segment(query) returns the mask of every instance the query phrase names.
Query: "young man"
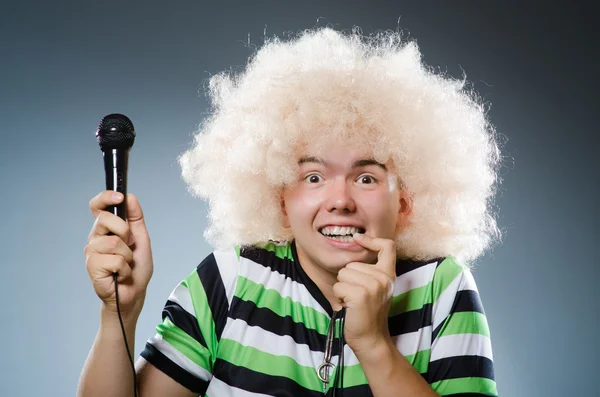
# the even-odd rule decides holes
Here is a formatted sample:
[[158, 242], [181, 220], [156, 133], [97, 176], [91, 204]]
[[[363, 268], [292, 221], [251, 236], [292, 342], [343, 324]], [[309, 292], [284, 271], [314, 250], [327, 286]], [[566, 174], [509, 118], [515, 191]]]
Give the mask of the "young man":
[[[402, 42], [395, 32], [366, 38], [325, 29], [307, 32], [288, 42], [272, 40], [259, 50], [244, 72], [237, 76], [219, 75], [211, 80], [214, 110], [197, 136], [194, 147], [181, 157], [184, 178], [194, 193], [209, 200], [211, 223], [206, 235], [216, 248], [172, 293], [163, 310], [163, 321], [147, 344], [137, 364], [139, 396], [313, 396], [332, 395], [359, 396], [496, 396], [489, 330], [473, 278], [466, 265], [483, 253], [498, 232], [490, 210], [499, 156], [493, 132], [477, 99], [459, 82], [431, 73], [422, 65], [416, 44]], [[128, 224], [102, 209], [124, 198], [103, 191], [89, 203], [96, 218], [86, 249], [87, 266], [96, 292], [103, 301], [100, 330], [82, 374], [79, 396], [130, 396], [133, 385], [116, 310], [112, 273], [119, 272], [119, 302], [130, 347], [153, 267], [150, 242], [137, 198], [128, 195]]]

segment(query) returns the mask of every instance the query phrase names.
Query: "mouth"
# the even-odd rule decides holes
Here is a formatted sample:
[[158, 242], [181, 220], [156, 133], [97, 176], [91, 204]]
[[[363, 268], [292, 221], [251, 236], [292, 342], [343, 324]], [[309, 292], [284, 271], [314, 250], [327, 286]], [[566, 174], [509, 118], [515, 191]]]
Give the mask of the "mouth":
[[364, 233], [365, 229], [357, 227], [349, 226], [326, 226], [319, 229], [319, 233], [328, 238], [336, 241], [349, 243], [354, 241], [352, 236], [356, 233]]

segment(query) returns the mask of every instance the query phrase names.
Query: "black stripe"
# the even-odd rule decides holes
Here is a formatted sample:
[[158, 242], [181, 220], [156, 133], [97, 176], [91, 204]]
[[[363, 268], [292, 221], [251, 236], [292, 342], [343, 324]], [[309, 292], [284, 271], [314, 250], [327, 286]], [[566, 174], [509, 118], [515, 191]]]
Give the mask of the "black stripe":
[[476, 291], [472, 290], [462, 290], [457, 293], [453, 307], [451, 313], [462, 312], [477, 312], [485, 315], [484, 309], [479, 295]]
[[[343, 394], [339, 392], [339, 388], [336, 392], [335, 396], [351, 397], [373, 397], [372, 392], [368, 384], [364, 384], [345, 388], [343, 390]], [[332, 386], [328, 392], [326, 396], [329, 397], [333, 397], [334, 390]]]
[[493, 362], [488, 358], [480, 356], [455, 356], [436, 360], [429, 363], [428, 373], [423, 377], [431, 384], [443, 380], [472, 377], [479, 377], [494, 380], [494, 371]]
[[299, 396], [306, 397], [322, 397], [323, 393], [308, 389], [300, 385], [291, 379], [283, 376], [275, 376], [262, 373], [243, 367], [232, 364], [224, 360], [217, 358], [215, 364], [214, 376], [228, 385], [242, 389], [250, 392], [268, 394], [283, 397], [295, 397]]
[[244, 246], [240, 251], [240, 256], [250, 260], [270, 269], [275, 272], [279, 273], [301, 284], [303, 281], [299, 276], [293, 261], [287, 258], [280, 258], [276, 256], [274, 252], [269, 251], [263, 248], [254, 246]]
[[439, 264], [446, 258], [438, 258], [425, 261], [418, 261], [406, 259], [398, 259], [396, 262], [396, 275], [397, 277], [419, 268], [435, 262]]
[[302, 323], [294, 322], [291, 316], [282, 317], [268, 308], [257, 307], [255, 303], [251, 301], [245, 301], [234, 296], [230, 314], [231, 319], [237, 319], [245, 321], [248, 325], [257, 327], [281, 336], [289, 336], [298, 344], [307, 344], [310, 350], [323, 352], [325, 347], [326, 336], [319, 333], [316, 330], [308, 328]]
[[214, 254], [210, 254], [197, 268], [197, 273], [205, 290], [215, 325], [215, 329], [217, 341], [220, 341], [221, 336], [227, 320], [227, 315], [229, 308], [225, 289]]
[[205, 340], [199, 328], [197, 319], [181, 307], [178, 303], [168, 300], [163, 309], [162, 314], [163, 321], [167, 317], [179, 328], [200, 343], [204, 347], [208, 348]]
[[198, 378], [183, 369], [173, 362], [151, 344], [147, 343], [144, 350], [141, 352], [141, 356], [147, 360], [150, 363], [177, 382], [191, 391], [200, 395], [204, 395], [209, 384], [209, 382]]
[[[453, 313], [464, 312], [477, 312], [485, 315], [484, 309], [479, 295], [476, 291], [472, 290], [463, 290], [457, 292], [449, 314], [446, 318], [450, 317]], [[436, 339], [444, 325], [445, 325], [446, 321], [444, 320], [435, 329], [432, 334], [432, 342]]]
[[388, 318], [388, 326], [391, 337], [407, 333], [415, 332], [424, 327], [430, 326], [432, 323], [432, 304], [425, 304], [421, 309], [405, 312]]

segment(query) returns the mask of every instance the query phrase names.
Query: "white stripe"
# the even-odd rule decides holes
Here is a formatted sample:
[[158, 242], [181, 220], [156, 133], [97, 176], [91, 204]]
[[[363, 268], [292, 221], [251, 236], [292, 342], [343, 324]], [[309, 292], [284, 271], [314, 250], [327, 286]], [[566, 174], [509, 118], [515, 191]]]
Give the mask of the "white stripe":
[[272, 397], [272, 396], [259, 393], [255, 393], [243, 390], [229, 385], [217, 378], [215, 376], [211, 381], [205, 395], [211, 397]]
[[329, 316], [327, 312], [321, 306], [312, 296], [304, 285], [293, 280], [280, 273], [273, 271], [269, 268], [259, 264], [247, 258], [241, 258], [243, 268], [242, 275], [248, 279], [256, 283], [261, 284], [267, 289], [272, 289], [278, 292], [284, 298], [290, 297], [292, 301], [299, 303], [304, 306], [310, 307], [323, 314]]
[[257, 326], [251, 326], [242, 320], [228, 318], [227, 324], [223, 337], [240, 343], [245, 346], [249, 346], [257, 349], [263, 352], [278, 356], [286, 356], [295, 360], [299, 365], [303, 366], [316, 368], [323, 361], [323, 352], [315, 352], [310, 350], [308, 345], [296, 343], [292, 337], [287, 335], [278, 335]]
[[392, 340], [401, 354], [405, 356], [413, 355], [420, 351], [430, 349], [431, 345], [432, 326], [428, 326], [417, 330], [419, 331], [399, 335], [391, 338]]
[[212, 374], [205, 369], [194, 362], [181, 353], [161, 337], [160, 335], [156, 334], [147, 341], [156, 348], [174, 363], [191, 374], [203, 380], [207, 381], [212, 378]]
[[464, 270], [463, 271], [463, 275], [460, 286], [459, 285], [459, 290], [472, 290], [478, 293], [478, 289], [475, 282], [474, 278], [470, 270], [466, 269]]
[[213, 252], [226, 292], [228, 303], [228, 307], [231, 307], [231, 303], [235, 292], [237, 281], [237, 277], [239, 273], [240, 264], [235, 250], [229, 250], [225, 251], [215, 251]]
[[[407, 356], [415, 354], [420, 351], [431, 349], [431, 334], [432, 330], [431, 325], [420, 329], [415, 332], [400, 335], [392, 337], [392, 340], [398, 350], [403, 356]], [[344, 346], [344, 356], [345, 366], [350, 366], [359, 364], [357, 357], [347, 344]], [[332, 363], [337, 363], [337, 356], [332, 357]]]
[[191, 298], [191, 296], [188, 288], [181, 284], [179, 284], [172, 292], [169, 297], [168, 300], [172, 301], [180, 305], [184, 310], [190, 314], [195, 317], [195, 312]]
[[493, 361], [492, 348], [490, 338], [484, 335], [476, 334], [454, 334], [440, 337], [433, 343], [431, 354], [431, 361], [447, 357], [464, 356], [479, 356], [486, 357]]
[[427, 285], [433, 278], [437, 266], [437, 262], [436, 262], [423, 266], [402, 275], [396, 278], [394, 289], [394, 296], [402, 294], [414, 289]]
[[464, 271], [458, 275], [454, 279], [441, 294], [437, 301], [434, 304], [432, 311], [432, 317], [433, 329], [436, 329], [445, 319], [449, 314], [455, 299], [459, 286], [463, 279]]

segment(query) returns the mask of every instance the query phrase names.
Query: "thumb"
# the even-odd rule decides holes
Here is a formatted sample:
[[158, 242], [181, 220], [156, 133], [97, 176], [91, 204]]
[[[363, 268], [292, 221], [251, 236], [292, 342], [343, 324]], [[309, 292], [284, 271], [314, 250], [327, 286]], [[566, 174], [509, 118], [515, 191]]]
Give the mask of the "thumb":
[[146, 226], [142, 209], [140, 204], [136, 196], [132, 194], [127, 194], [127, 220], [131, 229], [131, 231], [137, 243], [141, 243], [148, 240], [148, 232]]

